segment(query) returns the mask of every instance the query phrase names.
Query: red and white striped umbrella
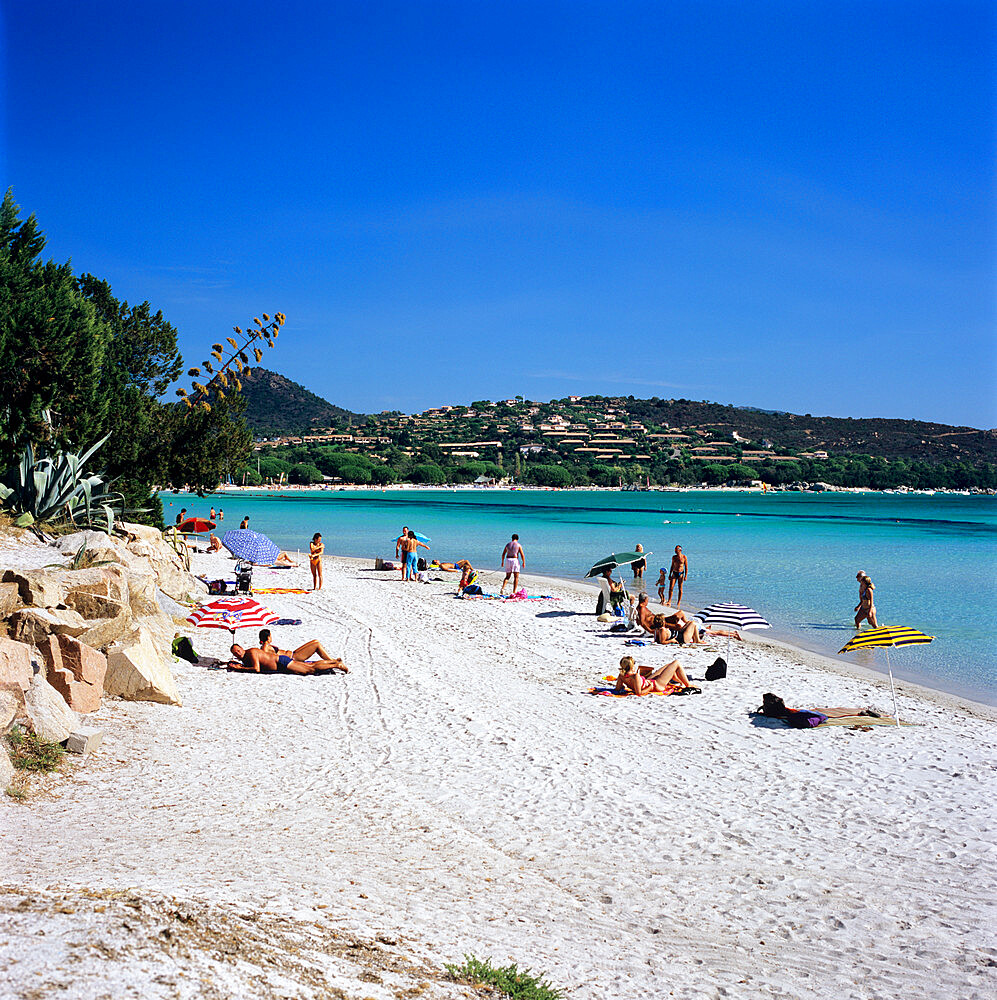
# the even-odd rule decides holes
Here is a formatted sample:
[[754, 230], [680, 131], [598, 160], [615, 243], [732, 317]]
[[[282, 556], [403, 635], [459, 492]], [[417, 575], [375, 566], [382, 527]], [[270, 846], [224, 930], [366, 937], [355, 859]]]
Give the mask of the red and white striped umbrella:
[[195, 609], [187, 619], [189, 623], [198, 627], [223, 629], [233, 632], [241, 628], [258, 628], [274, 624], [281, 617], [250, 597], [225, 597], [201, 605]]

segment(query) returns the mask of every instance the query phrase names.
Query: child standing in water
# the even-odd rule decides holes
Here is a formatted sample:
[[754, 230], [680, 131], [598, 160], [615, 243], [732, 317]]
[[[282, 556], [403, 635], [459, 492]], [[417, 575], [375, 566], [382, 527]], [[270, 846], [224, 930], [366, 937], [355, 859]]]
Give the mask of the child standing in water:
[[665, 567], [660, 567], [659, 577], [657, 581], [657, 590], [660, 604], [664, 604], [665, 598], [665, 587], [667, 580]]
[[310, 544], [310, 548], [309, 563], [312, 576], [313, 586], [313, 590], [317, 590], [322, 588], [323, 580], [323, 575], [322, 556], [324, 552], [324, 545], [321, 534], [316, 531]]

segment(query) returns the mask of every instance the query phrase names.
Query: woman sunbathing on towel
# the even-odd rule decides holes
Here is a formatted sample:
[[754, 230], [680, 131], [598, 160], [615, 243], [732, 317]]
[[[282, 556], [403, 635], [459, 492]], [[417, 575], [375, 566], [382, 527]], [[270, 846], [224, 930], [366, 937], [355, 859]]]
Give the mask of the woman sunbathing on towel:
[[679, 661], [675, 660], [655, 670], [648, 666], [636, 666], [633, 657], [625, 656], [620, 660], [620, 669], [614, 693], [621, 694], [628, 691], [638, 696], [648, 694], [666, 692], [672, 684], [680, 687], [676, 694], [694, 694], [701, 693], [701, 689], [690, 684], [688, 677]]
[[272, 564], [273, 568], [286, 568], [295, 567], [298, 565], [291, 557], [287, 551], [280, 551]]
[[[267, 648], [254, 648], [246, 649], [234, 643], [230, 649], [237, 662], [230, 663], [229, 669], [260, 673], [267, 672], [309, 675], [336, 670], [347, 673], [348, 669], [341, 659], [330, 657], [318, 640], [311, 640], [293, 651], [277, 649], [270, 641]], [[321, 658], [313, 661], [308, 659], [317, 652]]]

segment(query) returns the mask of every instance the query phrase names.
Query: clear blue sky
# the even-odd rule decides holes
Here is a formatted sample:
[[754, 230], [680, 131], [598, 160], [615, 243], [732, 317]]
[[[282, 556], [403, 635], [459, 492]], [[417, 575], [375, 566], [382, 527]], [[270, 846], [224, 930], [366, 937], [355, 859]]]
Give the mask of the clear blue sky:
[[995, 280], [995, 5], [990, 2], [584, 2], [184, 2], [6, 0], [0, 7], [3, 78], [0, 177], [47, 233], [49, 254], [108, 280], [119, 297], [153, 303], [178, 327], [187, 363], [204, 358], [208, 344], [262, 312], [285, 311], [289, 323], [265, 363], [340, 405], [364, 412], [521, 395], [535, 399], [594, 393], [707, 399], [818, 414], [912, 417], [987, 427], [997, 425], [997, 284]]

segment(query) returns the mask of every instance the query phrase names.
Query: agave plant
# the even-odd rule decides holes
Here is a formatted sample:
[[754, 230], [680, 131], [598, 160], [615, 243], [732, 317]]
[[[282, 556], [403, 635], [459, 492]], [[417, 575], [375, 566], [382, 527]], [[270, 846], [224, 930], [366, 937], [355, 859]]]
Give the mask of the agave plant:
[[109, 532], [113, 529], [115, 513], [123, 510], [124, 496], [111, 490], [101, 474], [84, 474], [85, 463], [108, 440], [106, 436], [82, 455], [40, 445], [37, 453], [31, 444], [26, 445], [19, 465], [8, 471], [5, 483], [0, 483], [0, 505], [13, 516], [15, 525], [25, 527], [40, 523], [65, 520], [82, 526], [99, 527]]

